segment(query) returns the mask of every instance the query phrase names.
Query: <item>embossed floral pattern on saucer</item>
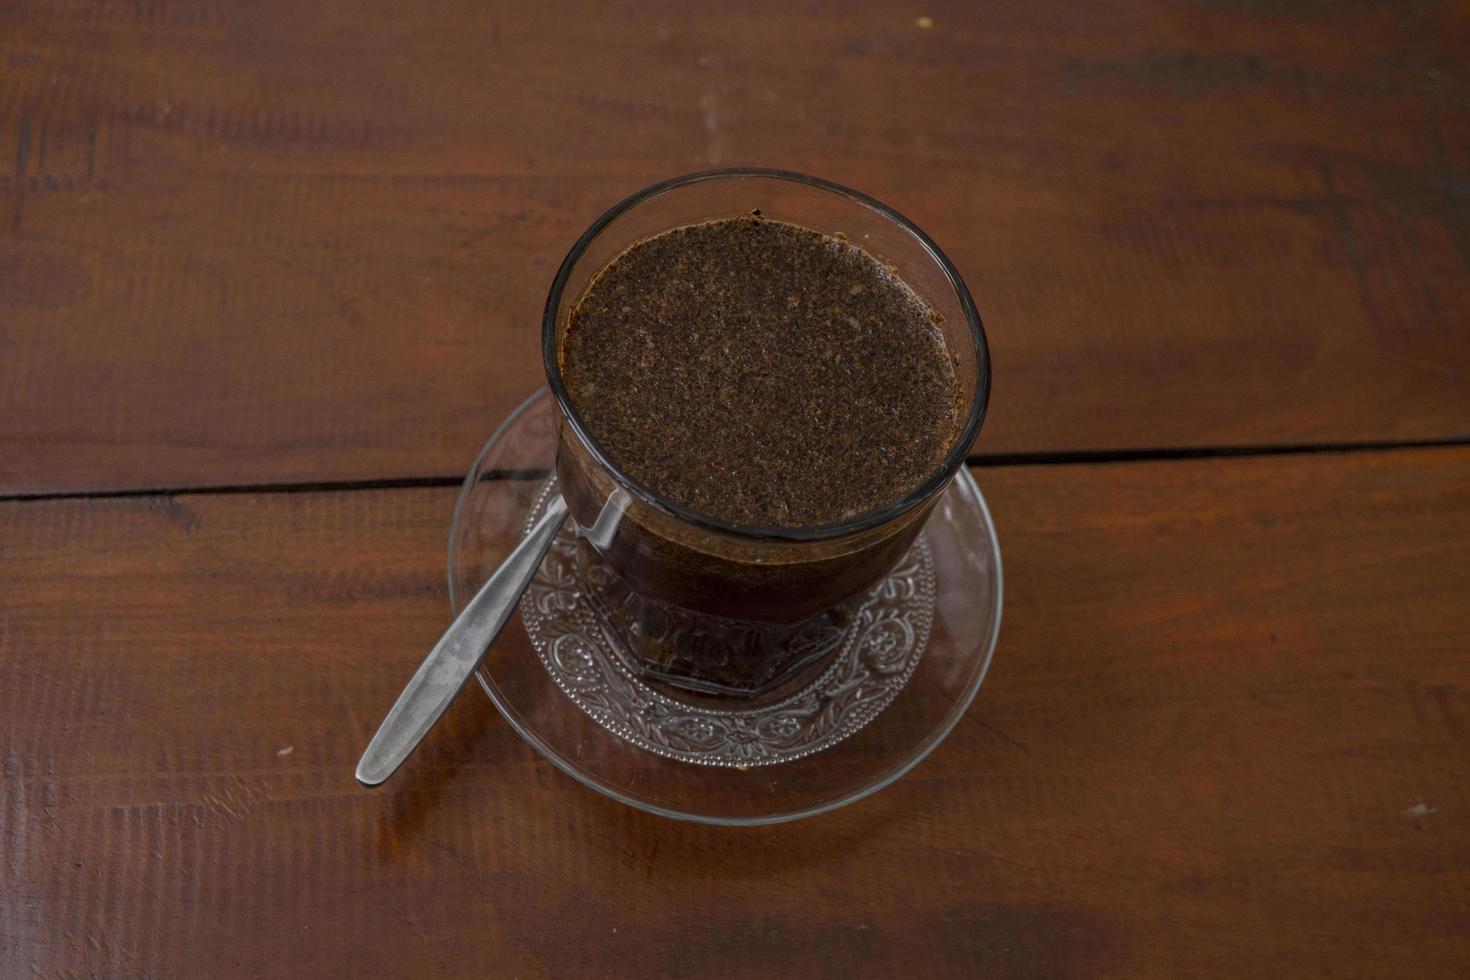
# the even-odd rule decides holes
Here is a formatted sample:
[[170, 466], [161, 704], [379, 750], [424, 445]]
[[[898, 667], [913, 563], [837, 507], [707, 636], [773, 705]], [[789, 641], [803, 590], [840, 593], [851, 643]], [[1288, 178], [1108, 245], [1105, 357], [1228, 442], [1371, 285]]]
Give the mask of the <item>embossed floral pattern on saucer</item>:
[[[711, 708], [682, 701], [648, 685], [614, 649], [617, 637], [601, 620], [578, 574], [575, 536], [570, 527], [564, 528], [521, 602], [522, 621], [543, 665], [561, 690], [599, 725], [628, 742], [657, 755], [699, 765], [745, 768], [783, 763], [821, 752], [864, 727], [892, 702], [915, 671], [928, 640], [935, 607], [934, 569], [929, 545], [922, 535], [890, 574], [869, 592], [842, 630], [835, 659], [816, 679], [781, 701], [758, 706]], [[529, 515], [527, 528], [538, 519], [555, 489], [553, 476], [540, 491]]]

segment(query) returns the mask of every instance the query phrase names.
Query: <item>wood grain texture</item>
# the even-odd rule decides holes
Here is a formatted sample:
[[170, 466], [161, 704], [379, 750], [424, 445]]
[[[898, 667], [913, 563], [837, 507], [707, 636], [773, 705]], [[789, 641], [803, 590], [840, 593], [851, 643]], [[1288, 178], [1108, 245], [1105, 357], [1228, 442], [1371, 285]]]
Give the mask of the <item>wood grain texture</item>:
[[151, 0], [145, 3], [44, 1], [0, 7], [0, 493], [456, 475], [500, 416], [539, 381], [536, 325], [550, 275], [575, 236], [609, 203], [657, 178], [717, 165], [760, 164], [808, 170], [860, 187], [908, 212], [950, 252], [976, 292], [993, 340], [997, 387], [981, 451], [1022, 452], [1470, 437], [1470, 14], [1463, 3], [1224, 2], [930, 4], [922, 10], [861, 3], [501, 5]]
[[[357, 788], [350, 775], [361, 746], [448, 615], [441, 554], [453, 491], [434, 489], [0, 503], [0, 963], [6, 976], [758, 976], [1461, 975], [1470, 952], [1470, 491], [1470, 448], [1218, 461], [1010, 468], [980, 471], [1001, 532], [1008, 576], [1006, 620], [995, 665], [975, 707], [935, 755], [889, 790], [846, 810], [786, 827], [739, 831], [696, 827], [635, 813], [572, 783], [519, 742], [476, 691], [461, 699], [402, 774], [377, 793]], [[519, 629], [496, 655], [529, 656]]]

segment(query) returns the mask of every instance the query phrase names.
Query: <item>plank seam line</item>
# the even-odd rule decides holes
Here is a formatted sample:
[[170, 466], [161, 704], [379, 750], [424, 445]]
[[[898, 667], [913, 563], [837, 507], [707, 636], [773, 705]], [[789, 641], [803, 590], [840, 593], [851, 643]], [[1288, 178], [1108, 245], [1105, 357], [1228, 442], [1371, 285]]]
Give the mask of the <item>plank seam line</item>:
[[[974, 454], [968, 457], [965, 465], [981, 469], [994, 468], [1165, 461], [1185, 461], [1207, 459], [1336, 454], [1470, 446], [1470, 436], [1418, 440], [1145, 449], [1089, 450], [1033, 453]], [[0, 493], [0, 503], [18, 502], [207, 495], [344, 492], [368, 490], [442, 488], [460, 486], [464, 477], [447, 475], [415, 477], [322, 481], [270, 482], [212, 485], [173, 485], [103, 490]], [[481, 479], [538, 479], [547, 475], [548, 469], [490, 470]]]
[[1262, 457], [1295, 455], [1333, 454], [1456, 447], [1470, 445], [1470, 435], [1432, 439], [1310, 443], [1306, 444], [1268, 444], [1247, 446], [1187, 447], [1148, 449], [1086, 450], [1045, 453], [974, 454], [967, 458], [966, 465], [978, 468], [1041, 465], [1059, 465]]

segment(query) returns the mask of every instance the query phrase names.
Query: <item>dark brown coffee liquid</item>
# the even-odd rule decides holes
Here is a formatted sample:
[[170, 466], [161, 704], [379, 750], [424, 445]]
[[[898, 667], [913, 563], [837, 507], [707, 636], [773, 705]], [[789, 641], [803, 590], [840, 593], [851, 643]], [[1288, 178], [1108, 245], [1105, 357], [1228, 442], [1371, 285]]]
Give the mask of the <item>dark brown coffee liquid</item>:
[[913, 291], [864, 251], [844, 241], [787, 223], [744, 216], [680, 228], [637, 243], [619, 255], [592, 281], [574, 309], [560, 355], [564, 382], [593, 439], [626, 474], [678, 504], [710, 517], [745, 525], [798, 527], [838, 522], [892, 503], [924, 480], [941, 463], [957, 427], [957, 381], [933, 313]]

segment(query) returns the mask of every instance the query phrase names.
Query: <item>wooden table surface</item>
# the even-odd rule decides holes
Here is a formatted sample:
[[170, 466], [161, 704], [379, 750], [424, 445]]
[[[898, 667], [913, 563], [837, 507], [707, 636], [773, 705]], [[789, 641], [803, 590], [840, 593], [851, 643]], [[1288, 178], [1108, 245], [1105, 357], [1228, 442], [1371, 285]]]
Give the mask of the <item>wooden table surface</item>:
[[[539, 4], [35, 0], [0, 10], [0, 977], [405, 976], [1465, 976], [1470, 941], [1470, 5], [1259, 0], [955, 3]], [[477, 691], [461, 697], [400, 778], [373, 792], [351, 779], [360, 749], [448, 615], [442, 552], [457, 479], [502, 414], [539, 384], [538, 315], [553, 269], [580, 230], [621, 195], [679, 172], [742, 163], [806, 170], [873, 192], [931, 231], [970, 281], [995, 354], [992, 411], [970, 461], [998, 522], [1007, 571], [1005, 623], [992, 673], [961, 726], [916, 772], [866, 802], [794, 825], [734, 831], [677, 823], [630, 810], [576, 785], [519, 741]]]

